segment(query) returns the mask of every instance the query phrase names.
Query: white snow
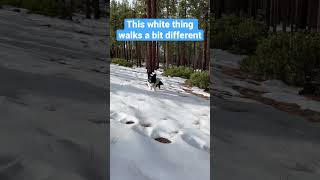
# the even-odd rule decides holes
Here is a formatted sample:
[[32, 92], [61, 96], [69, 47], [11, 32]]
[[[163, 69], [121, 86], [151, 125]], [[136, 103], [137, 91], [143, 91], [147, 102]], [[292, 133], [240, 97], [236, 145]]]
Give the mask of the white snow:
[[292, 103], [299, 105], [301, 109], [307, 109], [312, 110], [318, 112], [320, 112], [320, 102], [318, 101], [312, 100], [298, 94], [299, 92], [302, 88], [292, 87], [285, 84], [281, 81], [277, 80], [267, 80], [269, 81], [264, 81], [261, 85], [266, 91], [268, 93], [263, 94], [263, 98], [264, 97], [276, 100], [281, 102]]
[[299, 95], [299, 91], [303, 88], [293, 87], [287, 85], [281, 81], [277, 80], [269, 80], [261, 82], [256, 81], [247, 79], [245, 80], [234, 77], [223, 73], [219, 66], [222, 66], [230, 68], [239, 69], [239, 62], [246, 56], [239, 55], [235, 55], [222, 50], [212, 49], [211, 52], [211, 61], [215, 64], [212, 68], [214, 72], [213, 79], [211, 83], [211, 87], [214, 91], [214, 93], [224, 97], [226, 99], [238, 101], [248, 101], [248, 99], [242, 97], [240, 93], [236, 91], [231, 87], [237, 86], [263, 92], [265, 93], [261, 96], [281, 102], [296, 104], [302, 109], [306, 109], [315, 111], [320, 113], [320, 102], [315, 100], [309, 99], [306, 97]]
[[218, 49], [211, 49], [210, 58], [211, 56], [211, 62], [216, 66], [223, 66], [232, 68], [236, 68], [236, 69], [240, 67], [239, 63], [242, 59], [246, 57], [245, 55], [238, 55], [232, 54], [226, 51]]
[[[157, 72], [157, 77], [161, 78], [164, 84], [161, 89], [154, 92], [148, 89], [147, 82], [147, 76], [145, 68], [126, 68], [111, 64], [110, 71], [110, 93], [111, 98], [110, 107], [111, 118], [110, 127], [110, 132], [111, 180], [118, 180], [210, 180], [210, 111], [209, 100], [189, 93], [183, 90], [182, 84], [185, 80], [181, 78], [166, 77], [161, 76], [161, 72]], [[172, 143], [166, 144], [161, 143], [153, 139], [159, 137], [169, 139]], [[132, 124], [125, 124], [129, 121], [135, 122]], [[195, 91], [206, 94], [200, 90]]]

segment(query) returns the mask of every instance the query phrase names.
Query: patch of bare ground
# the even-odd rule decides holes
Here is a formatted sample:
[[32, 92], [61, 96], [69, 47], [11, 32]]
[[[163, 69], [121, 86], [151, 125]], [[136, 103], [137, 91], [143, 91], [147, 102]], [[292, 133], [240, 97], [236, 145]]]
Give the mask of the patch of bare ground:
[[239, 93], [243, 95], [243, 97], [255, 100], [274, 107], [282, 111], [283, 111], [301, 116], [305, 117], [312, 122], [320, 122], [320, 113], [315, 111], [309, 110], [305, 110], [300, 108], [300, 106], [296, 105], [298, 104], [281, 102], [268, 98], [262, 96], [265, 92], [258, 91], [250, 89], [237, 86], [234, 86], [233, 89], [237, 90]]
[[125, 124], [134, 124], [134, 122], [132, 121], [126, 121]]
[[172, 142], [170, 140], [162, 137], [157, 137], [159, 138], [155, 138], [155, 140], [161, 143], [165, 144], [169, 144]]
[[[190, 88], [188, 85], [184, 84], [185, 87], [188, 87], [186, 88], [182, 88], [183, 90], [189, 93], [199, 97], [204, 98], [207, 100], [211, 99], [210, 98], [201, 94], [194, 93], [191, 89], [187, 89]], [[206, 90], [205, 92], [207, 92]]]
[[320, 101], [320, 96], [310, 95], [304, 95], [305, 98], [316, 101]]
[[[239, 79], [246, 80], [248, 79], [260, 82], [267, 80], [268, 79], [263, 78], [262, 76], [256, 75], [251, 74], [243, 71], [239, 69], [232, 68], [223, 66], [218, 67], [223, 71], [221, 72], [225, 74]], [[258, 83], [255, 85], [259, 85]]]

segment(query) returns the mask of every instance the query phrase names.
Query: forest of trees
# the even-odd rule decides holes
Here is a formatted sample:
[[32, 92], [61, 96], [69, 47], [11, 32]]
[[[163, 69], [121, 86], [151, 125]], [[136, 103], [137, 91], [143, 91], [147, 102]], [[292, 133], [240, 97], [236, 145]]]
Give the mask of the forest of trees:
[[[120, 1], [112, 0], [110, 7], [110, 30], [111, 58], [121, 58], [140, 67], [145, 64], [148, 72], [152, 72], [162, 64], [164, 68], [174, 66], [186, 66], [193, 69], [208, 70], [209, 68], [209, 49], [208, 45], [209, 35], [209, 0], [133, 0], [131, 5], [127, 0]], [[195, 18], [199, 20], [199, 29], [203, 29], [205, 40], [201, 42], [129, 42], [116, 42], [116, 30], [123, 29], [123, 23], [125, 18]]]
[[300, 29], [315, 31], [320, 31], [320, 0], [212, 0], [212, 9], [215, 13], [215, 18], [219, 18], [223, 15], [228, 15], [233, 14], [239, 16], [244, 16], [253, 17], [257, 19], [262, 20], [270, 27], [272, 27], [273, 31], [276, 31], [278, 25], [281, 25], [283, 31], [297, 31]]
[[25, 8], [29, 10], [33, 13], [43, 14], [44, 15], [63, 18], [72, 19], [73, 13], [76, 12], [82, 12], [86, 14], [86, 18], [91, 18], [92, 14], [95, 19], [99, 19], [102, 16], [106, 16], [108, 11], [108, 7], [109, 1], [107, 0], [0, 0], [0, 5], [11, 5], [17, 7]]
[[212, 10], [215, 18], [211, 26], [211, 48], [227, 50], [233, 53], [245, 54], [249, 56], [240, 62], [240, 69], [260, 76], [264, 79], [278, 79], [290, 85], [300, 86], [304, 87], [303, 94], [320, 95], [320, 11], [320, 0], [211, 0]]

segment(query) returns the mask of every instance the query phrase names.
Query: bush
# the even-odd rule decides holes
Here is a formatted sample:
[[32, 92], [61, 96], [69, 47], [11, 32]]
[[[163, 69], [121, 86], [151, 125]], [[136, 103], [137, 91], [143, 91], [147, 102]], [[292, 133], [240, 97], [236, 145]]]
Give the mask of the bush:
[[212, 47], [225, 50], [230, 50], [236, 53], [253, 53], [255, 50], [257, 45], [260, 40], [267, 36], [267, 29], [265, 25], [251, 18], [246, 18], [234, 16], [226, 16], [213, 22], [211, 28], [211, 33], [212, 37], [211, 42]]
[[224, 49], [224, 50], [229, 49], [232, 47], [232, 39], [234, 30], [235, 30], [242, 20], [243, 19], [235, 16], [225, 16], [220, 19], [213, 21], [210, 31], [212, 33], [210, 33], [212, 38], [211, 41], [213, 48]]
[[208, 72], [195, 72], [191, 74], [190, 79], [189, 78], [186, 82], [187, 85], [192, 86], [196, 86], [202, 89], [209, 90], [210, 81], [210, 77]]
[[174, 67], [166, 68], [164, 71], [164, 75], [174, 77], [179, 77], [189, 79], [192, 73], [193, 73], [193, 69], [192, 69], [188, 67], [180, 66], [178, 67]]
[[253, 53], [255, 50], [259, 42], [262, 38], [267, 36], [267, 28], [262, 24], [252, 19], [247, 19], [243, 21], [238, 25], [238, 26], [233, 37], [233, 49], [239, 48], [240, 50], [244, 50], [249, 53]]
[[202, 89], [208, 90], [209, 88], [210, 81], [209, 74], [207, 71], [198, 72], [194, 72], [192, 68], [181, 66], [179, 67], [172, 67], [165, 69], [163, 74], [166, 76], [177, 77], [179, 77], [187, 79], [185, 83], [189, 86], [194, 86], [198, 87]]
[[240, 66], [242, 70], [262, 75], [266, 78], [271, 79], [279, 79], [288, 84], [295, 85], [303, 85], [307, 82], [306, 78], [313, 80], [317, 77], [319, 77], [320, 61], [320, 35], [315, 33], [277, 33], [263, 40], [258, 46], [254, 55], [242, 60]]
[[128, 67], [132, 67], [133, 65], [128, 61], [124, 59], [117, 58], [113, 58], [112, 61], [113, 64], [117, 64], [121, 66]]

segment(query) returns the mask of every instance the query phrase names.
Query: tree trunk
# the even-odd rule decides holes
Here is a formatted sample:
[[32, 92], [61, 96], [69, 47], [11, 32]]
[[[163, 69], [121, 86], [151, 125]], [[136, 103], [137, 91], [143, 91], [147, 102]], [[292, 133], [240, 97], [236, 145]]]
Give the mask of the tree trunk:
[[91, 2], [90, 1], [92, 0], [86, 0], [86, 18], [90, 19], [91, 17]]
[[265, 20], [267, 24], [268, 30], [270, 26], [270, 12], [271, 4], [271, 0], [266, 0], [266, 13], [265, 11], [266, 17], [265, 16], [266, 19]]
[[126, 53], [125, 44], [125, 40], [123, 43], [123, 58], [126, 59]]
[[276, 9], [276, 0], [271, 0], [271, 16], [272, 22], [273, 32], [276, 32], [277, 30], [276, 14], [277, 10]]
[[[208, 34], [208, 24], [209, 23], [205, 22], [204, 38], [204, 46], [203, 57], [202, 70], [206, 70], [206, 66], [207, 62], [206, 63], [207, 59], [207, 44], [208, 44], [207, 42], [208, 38], [207, 40]], [[205, 15], [205, 20], [208, 19], [208, 11]]]
[[127, 41], [126, 44], [126, 49], [127, 57], [127, 61], [128, 61], [132, 60], [130, 58], [130, 41]]
[[[149, 41], [145, 43], [147, 43], [147, 51], [146, 55], [147, 53], [146, 59], [147, 73], [151, 73], [153, 72], [152, 67], [152, 43], [153, 42]], [[147, 18], [151, 18], [151, 0], [146, 0], [147, 8]]]
[[94, 12], [94, 17], [95, 19], [99, 19], [100, 17], [100, 10], [99, 3], [100, 5], [99, 0], [92, 0], [93, 4]]
[[318, 9], [317, 22], [317, 32], [320, 32], [320, 2], [318, 2]]
[[196, 66], [195, 68], [195, 63], [197, 58], [196, 51], [197, 53], [196, 48], [196, 42], [193, 42], [193, 49], [194, 53], [193, 54], [193, 58], [192, 62], [193, 70], [195, 70]]
[[203, 54], [202, 56], [203, 51], [200, 45], [198, 46], [201, 48], [198, 48], [198, 55], [196, 65], [196, 69], [201, 69], [201, 64], [203, 56]]
[[166, 66], [167, 60], [166, 59], [166, 55], [167, 51], [166, 42], [164, 42], [162, 46], [163, 48], [163, 68], [167, 67]]
[[181, 42], [181, 63], [184, 67], [186, 65], [186, 61], [185, 48], [185, 42]]
[[177, 48], [178, 52], [177, 53], [177, 57], [176, 66], [178, 66], [179, 68], [180, 64], [181, 55], [180, 50], [180, 43], [178, 40], [177, 44]]
[[[167, 41], [165, 42], [166, 56], [165, 55], [166, 63], [166, 68], [167, 68], [169, 67], [171, 55], [170, 54], [169, 42]], [[166, 17], [169, 18], [169, 2], [171, 1], [167, 0], [166, 3]]]
[[131, 41], [128, 41], [129, 45], [129, 57], [130, 59], [132, 64], [133, 64], [133, 60], [132, 51], [133, 48], [132, 47], [133, 45]]
[[160, 42], [158, 42], [157, 45], [157, 61], [158, 65], [157, 63], [157, 69], [161, 68], [160, 67], [160, 56], [161, 58], [160, 54], [161, 50], [160, 52]]
[[[156, 68], [156, 57], [157, 59], [156, 55], [157, 57], [156, 53], [157, 43], [156, 41], [152, 41], [152, 73]], [[152, 0], [152, 7], [151, 5], [152, 13], [152, 18], [156, 18], [157, 14], [156, 9], [157, 11], [157, 3], [156, 5], [157, 0]]]
[[170, 53], [171, 51], [169, 47], [169, 42], [167, 41], [165, 42], [166, 46], [166, 52], [167, 50], [166, 55], [166, 68], [168, 68], [170, 63], [171, 63], [170, 57], [171, 59]]

